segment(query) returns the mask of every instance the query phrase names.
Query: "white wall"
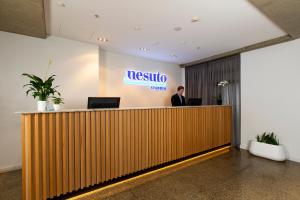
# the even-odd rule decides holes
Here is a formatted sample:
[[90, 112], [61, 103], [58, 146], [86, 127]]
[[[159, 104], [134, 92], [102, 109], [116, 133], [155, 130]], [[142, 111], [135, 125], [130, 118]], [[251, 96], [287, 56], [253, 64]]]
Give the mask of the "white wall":
[[[176, 92], [178, 85], [184, 85], [184, 70], [177, 65], [168, 63], [155, 61], [147, 59], [120, 54], [107, 51], [100, 51], [100, 76], [99, 74], [100, 82], [100, 96], [121, 96], [121, 107], [134, 107], [157, 106], [166, 106], [171, 104], [170, 99], [171, 95]], [[167, 89], [166, 91], [162, 91], [152, 90], [148, 87], [136, 85], [128, 85], [123, 82], [124, 75], [127, 69], [140, 70], [144, 72], [158, 72], [166, 74], [168, 78]]]
[[49, 58], [53, 58], [53, 64], [50, 70], [50, 74], [56, 74], [57, 76], [55, 83], [62, 86], [58, 89], [62, 92], [62, 96], [65, 100], [65, 108], [86, 108], [87, 96], [97, 96], [99, 91], [98, 74], [98, 46], [54, 37], [50, 37], [46, 39], [41, 39], [18, 35], [4, 32], [0, 32], [0, 72], [1, 76], [0, 81], [0, 152], [0, 171], [13, 168], [21, 165], [20, 116], [13, 112], [24, 110], [36, 110], [36, 103], [31, 96], [26, 97], [22, 86], [27, 80], [20, 75], [23, 73], [33, 73], [43, 77], [46, 70]]
[[241, 137], [241, 147], [246, 148], [249, 141], [255, 138], [256, 135], [266, 131], [274, 131], [280, 139], [280, 143], [284, 144], [291, 160], [300, 162], [300, 86], [299, 82], [300, 78], [300, 39], [269, 47], [248, 52], [242, 53], [241, 58], [241, 121], [242, 130]]

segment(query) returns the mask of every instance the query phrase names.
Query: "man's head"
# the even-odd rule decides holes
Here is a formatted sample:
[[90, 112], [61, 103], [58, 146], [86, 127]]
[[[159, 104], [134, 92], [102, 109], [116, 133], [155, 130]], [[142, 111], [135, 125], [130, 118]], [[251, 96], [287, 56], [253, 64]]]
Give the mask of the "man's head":
[[182, 96], [184, 91], [184, 87], [182, 86], [178, 86], [177, 91], [178, 94]]

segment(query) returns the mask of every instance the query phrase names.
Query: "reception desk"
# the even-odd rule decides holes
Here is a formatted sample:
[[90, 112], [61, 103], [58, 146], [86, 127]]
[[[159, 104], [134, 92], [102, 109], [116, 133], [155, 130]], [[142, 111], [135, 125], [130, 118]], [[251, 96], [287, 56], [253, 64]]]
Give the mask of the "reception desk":
[[176, 107], [142, 108], [106, 109], [88, 110], [67, 110], [59, 112], [21, 112], [22, 140], [22, 173], [23, 199], [30, 200], [35, 199], [39, 200], [54, 197], [107, 181], [162, 164], [215, 148], [230, 144], [232, 129], [232, 111], [231, 106], [201, 106], [197, 107]]

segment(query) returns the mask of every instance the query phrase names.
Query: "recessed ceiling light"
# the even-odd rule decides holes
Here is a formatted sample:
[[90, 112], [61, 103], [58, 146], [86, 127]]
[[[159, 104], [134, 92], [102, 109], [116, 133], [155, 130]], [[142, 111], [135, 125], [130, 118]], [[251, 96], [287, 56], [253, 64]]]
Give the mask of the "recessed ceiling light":
[[56, 4], [60, 7], [66, 7], [66, 5], [62, 2], [60, 1]]
[[151, 50], [148, 48], [141, 47], [140, 50], [144, 52], [147, 52]]
[[191, 20], [192, 23], [199, 22], [200, 20], [200, 18], [198, 17], [193, 17]]
[[134, 29], [136, 31], [140, 31], [141, 29], [141, 27], [139, 26], [135, 26]]
[[174, 31], [181, 31], [182, 29], [183, 28], [178, 26], [174, 28]]
[[108, 42], [108, 39], [106, 38], [101, 37], [97, 39], [98, 41], [103, 42]]
[[100, 17], [98, 14], [95, 14], [94, 16], [96, 19]]
[[186, 45], [187, 42], [186, 41], [182, 41], [181, 40], [180, 45]]
[[177, 58], [177, 55], [175, 54], [170, 54], [169, 56], [173, 58]]

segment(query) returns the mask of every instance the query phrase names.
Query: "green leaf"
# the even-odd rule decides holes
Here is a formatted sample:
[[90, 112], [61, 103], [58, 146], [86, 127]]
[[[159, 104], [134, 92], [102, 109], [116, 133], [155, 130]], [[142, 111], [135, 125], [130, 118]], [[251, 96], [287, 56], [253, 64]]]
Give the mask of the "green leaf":
[[273, 133], [268, 133], [264, 132], [261, 136], [257, 135], [257, 138], [256, 136], [258, 142], [261, 142], [274, 145], [279, 145], [279, 141], [276, 137], [276, 135], [272, 132]]

